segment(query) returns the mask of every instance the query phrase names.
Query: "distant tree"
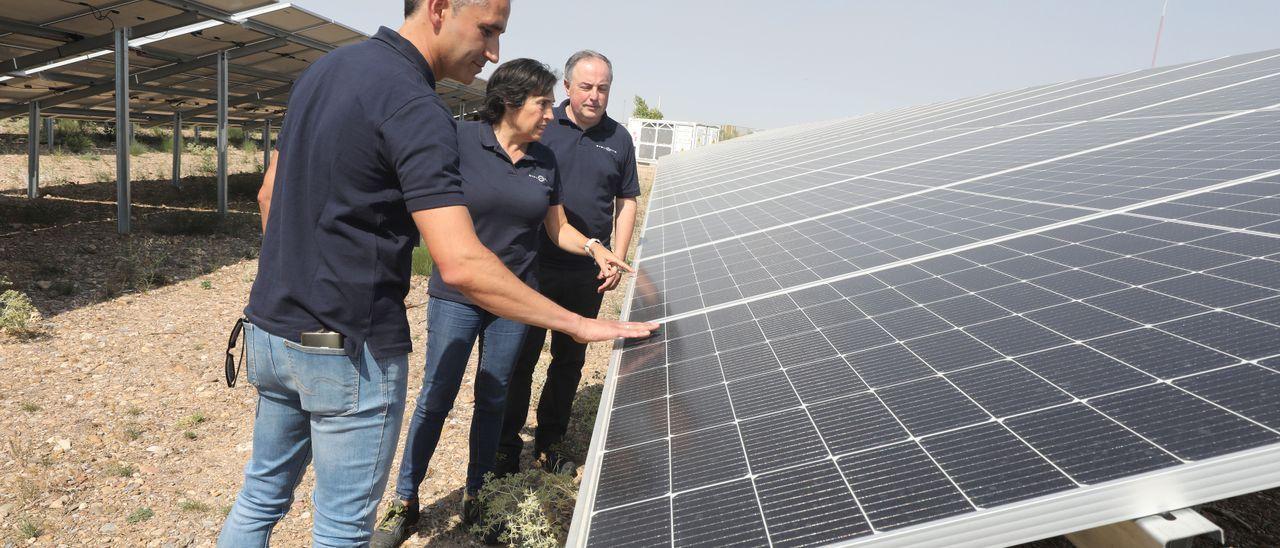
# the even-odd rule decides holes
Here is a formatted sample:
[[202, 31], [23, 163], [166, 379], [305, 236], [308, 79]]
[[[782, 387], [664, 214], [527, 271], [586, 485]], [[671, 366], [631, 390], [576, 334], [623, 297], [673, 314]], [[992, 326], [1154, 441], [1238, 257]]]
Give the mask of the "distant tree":
[[652, 119], [658, 120], [663, 119], [663, 114], [659, 109], [649, 107], [644, 99], [639, 96], [634, 96], [634, 101], [635, 105], [632, 116], [637, 118]]
[[740, 135], [737, 127], [732, 125], [726, 125], [721, 126], [720, 136], [720, 140], [723, 141], [729, 140], [737, 137]]

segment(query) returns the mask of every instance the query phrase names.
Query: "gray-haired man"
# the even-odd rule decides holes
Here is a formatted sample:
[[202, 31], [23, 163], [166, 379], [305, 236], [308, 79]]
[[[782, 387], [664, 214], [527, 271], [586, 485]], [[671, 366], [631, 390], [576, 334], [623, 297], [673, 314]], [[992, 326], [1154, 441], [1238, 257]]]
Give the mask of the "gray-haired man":
[[[589, 238], [597, 238], [609, 247], [611, 234], [618, 237], [612, 248], [626, 254], [634, 227], [639, 189], [633, 143], [629, 133], [606, 113], [613, 76], [611, 62], [599, 52], [584, 50], [572, 55], [565, 65], [564, 82], [568, 98], [554, 110], [555, 120], [545, 129], [541, 142], [554, 150], [562, 177], [562, 201], [571, 224]], [[544, 467], [551, 471], [572, 471], [575, 465], [559, 452], [567, 427], [585, 359], [587, 345], [553, 332], [550, 347], [552, 358], [537, 410], [535, 449]], [[621, 274], [604, 279], [598, 278], [599, 269], [594, 262], [566, 253], [545, 238], [539, 252], [539, 292], [567, 309], [585, 317], [597, 316], [604, 293], [617, 287]], [[498, 474], [516, 473], [523, 442], [518, 435], [526, 421], [531, 393], [532, 376], [546, 336], [546, 329], [530, 327], [510, 382], [497, 470]]]

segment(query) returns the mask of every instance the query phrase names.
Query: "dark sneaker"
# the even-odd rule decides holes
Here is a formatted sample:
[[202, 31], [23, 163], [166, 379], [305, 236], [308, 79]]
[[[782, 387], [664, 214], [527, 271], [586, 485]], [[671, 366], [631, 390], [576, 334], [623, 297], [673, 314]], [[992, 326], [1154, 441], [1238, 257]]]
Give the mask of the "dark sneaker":
[[550, 473], [555, 474], [572, 475], [576, 473], [577, 466], [575, 462], [566, 456], [554, 450], [544, 451], [541, 456], [541, 465], [544, 470]]
[[488, 523], [485, 517], [484, 506], [475, 496], [464, 492], [463, 503], [463, 524], [471, 528], [476, 528], [480, 530], [479, 536], [482, 542], [487, 545], [496, 545], [501, 544], [500, 538], [505, 531], [505, 525], [501, 523]]
[[394, 548], [399, 546], [417, 531], [417, 526], [419, 519], [419, 508], [417, 504], [407, 505], [402, 501], [396, 500], [390, 506], [385, 514], [375, 527], [370, 544], [371, 548]]
[[493, 472], [496, 477], [500, 478], [510, 476], [520, 472], [519, 452], [509, 453], [503, 450], [499, 450], [495, 458], [495, 466]]

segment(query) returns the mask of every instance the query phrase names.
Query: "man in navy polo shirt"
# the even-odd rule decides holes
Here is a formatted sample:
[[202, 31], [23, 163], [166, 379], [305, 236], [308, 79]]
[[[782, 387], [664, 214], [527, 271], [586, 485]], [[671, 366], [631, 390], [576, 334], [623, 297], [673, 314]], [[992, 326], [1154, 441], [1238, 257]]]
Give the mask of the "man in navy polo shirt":
[[[625, 257], [633, 233], [639, 189], [633, 143], [627, 130], [606, 114], [612, 78], [612, 63], [599, 52], [584, 50], [572, 55], [565, 64], [565, 86], [568, 97], [554, 112], [555, 118], [546, 128], [541, 141], [555, 152], [562, 179], [562, 201], [570, 223], [587, 237], [596, 239]], [[572, 472], [576, 465], [562, 455], [559, 446], [566, 432], [585, 360], [586, 344], [553, 332], [550, 350], [552, 357], [538, 406], [534, 448], [544, 467], [552, 472]], [[591, 259], [566, 253], [544, 237], [539, 253], [538, 278], [540, 293], [566, 308], [585, 317], [597, 316], [604, 293], [617, 287], [622, 273], [598, 280], [600, 270]], [[496, 472], [503, 474], [516, 472], [523, 443], [519, 434], [527, 419], [533, 373], [546, 337], [546, 329], [531, 327], [516, 363], [510, 384]], [[612, 234], [617, 236], [616, 246], [609, 245]]]
[[524, 285], [477, 239], [460, 190], [456, 129], [448, 109], [434, 90], [437, 76], [470, 82], [487, 62], [497, 62], [499, 42], [509, 14], [509, 0], [406, 0], [406, 21], [398, 33], [383, 27], [372, 40], [338, 49], [317, 61], [294, 83], [287, 120], [259, 198], [265, 226], [259, 270], [246, 311], [246, 376], [259, 392], [252, 454], [245, 468], [245, 481], [219, 536], [219, 546], [266, 546], [273, 527], [290, 507], [294, 490], [310, 462], [315, 468], [313, 545], [354, 546], [367, 544], [397, 441], [405, 403], [407, 356], [411, 349], [404, 299], [408, 292], [412, 249], [424, 237], [443, 279], [475, 303], [503, 317], [568, 333], [580, 341], [647, 335], [656, 325], [601, 322], [565, 310]]

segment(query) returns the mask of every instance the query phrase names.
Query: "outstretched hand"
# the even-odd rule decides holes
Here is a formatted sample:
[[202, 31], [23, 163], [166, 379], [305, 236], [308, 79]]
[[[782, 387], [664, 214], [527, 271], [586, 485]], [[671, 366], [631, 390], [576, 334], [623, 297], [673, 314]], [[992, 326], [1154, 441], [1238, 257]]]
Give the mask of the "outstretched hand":
[[625, 322], [581, 317], [575, 329], [569, 334], [576, 342], [583, 343], [605, 341], [620, 338], [646, 338], [659, 328], [660, 324], [652, 322]]

